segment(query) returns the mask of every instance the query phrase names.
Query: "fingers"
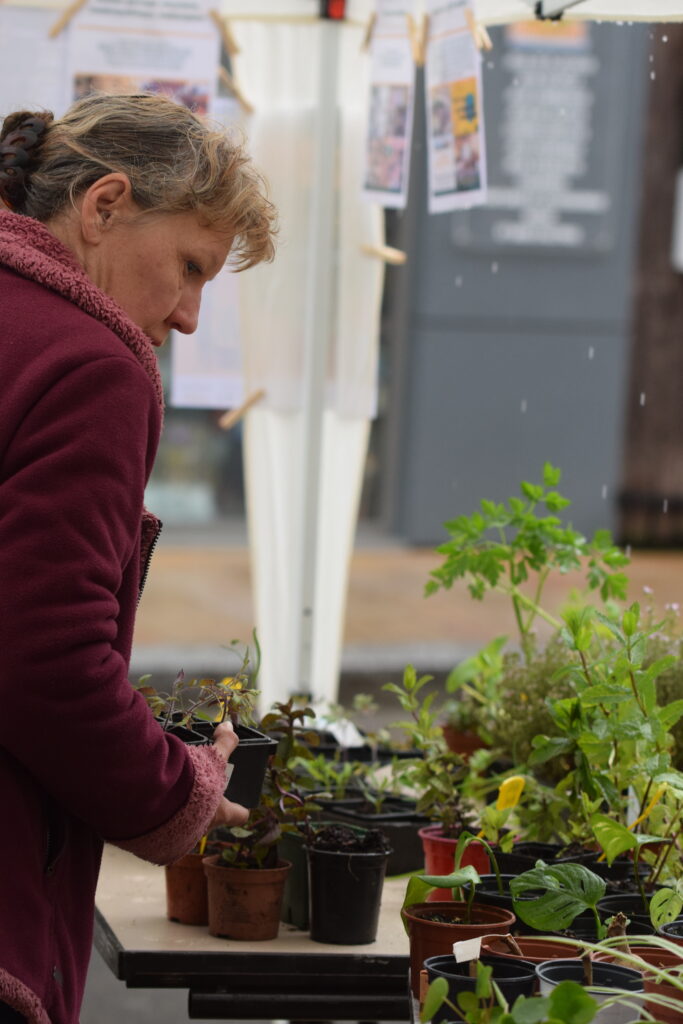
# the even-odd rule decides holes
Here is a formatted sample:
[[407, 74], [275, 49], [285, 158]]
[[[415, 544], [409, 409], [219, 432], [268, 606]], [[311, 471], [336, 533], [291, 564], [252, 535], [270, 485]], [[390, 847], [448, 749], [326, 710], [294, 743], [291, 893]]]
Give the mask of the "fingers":
[[249, 815], [248, 809], [223, 797], [217, 809], [210, 827], [213, 828], [221, 825], [225, 825], [229, 827], [243, 825], [247, 822]]
[[214, 746], [218, 748], [227, 761], [239, 742], [239, 739], [234, 730], [232, 725], [228, 720], [216, 726], [213, 736], [214, 742]]

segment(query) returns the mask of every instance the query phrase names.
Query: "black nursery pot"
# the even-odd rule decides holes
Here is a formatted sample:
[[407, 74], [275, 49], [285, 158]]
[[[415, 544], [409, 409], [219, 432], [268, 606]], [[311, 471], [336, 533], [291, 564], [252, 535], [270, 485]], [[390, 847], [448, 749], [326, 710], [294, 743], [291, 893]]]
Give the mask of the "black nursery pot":
[[332, 801], [325, 803], [325, 817], [329, 820], [336, 820], [363, 828], [378, 828], [385, 835], [391, 849], [386, 868], [387, 875], [407, 874], [424, 866], [424, 850], [417, 831], [429, 823], [429, 819], [419, 814], [404, 801], [387, 798], [380, 812], [367, 811], [367, 802], [362, 799], [359, 804], [348, 801]]
[[603, 920], [620, 912], [626, 915], [631, 922], [627, 930], [628, 934], [653, 934], [654, 930], [650, 918], [648, 901], [644, 903], [640, 893], [624, 893], [618, 894], [606, 895], [599, 900], [597, 906], [600, 915]]
[[[584, 941], [591, 942], [598, 941], [596, 924], [594, 915], [592, 911], [586, 910], [577, 915], [573, 921], [564, 932], [558, 933]], [[654, 934], [654, 928], [647, 917], [629, 914], [630, 921], [626, 929], [627, 935], [649, 935]], [[608, 918], [613, 916], [617, 911], [612, 909], [608, 911], [599, 906], [599, 916], [603, 922]]]
[[[230, 800], [248, 808], [253, 808], [258, 805], [269, 759], [277, 748], [277, 741], [254, 728], [240, 724], [234, 727], [240, 742], [230, 757], [230, 762], [234, 767], [224, 795]], [[193, 722], [191, 729], [175, 726], [167, 730], [191, 745], [200, 745], [212, 742], [216, 723], [206, 722]]]
[[309, 846], [307, 850], [309, 863], [310, 923], [310, 939], [325, 944], [358, 945], [372, 943], [376, 938], [383, 885], [389, 852], [354, 853], [319, 850]]
[[[593, 984], [596, 988], [611, 989], [621, 989], [631, 992], [643, 992], [643, 976], [639, 971], [616, 964], [598, 961], [593, 961], [592, 967], [593, 975]], [[540, 981], [542, 995], [547, 985], [553, 987], [565, 980], [572, 980], [580, 984], [584, 984], [584, 972], [583, 965], [579, 959], [569, 960], [558, 960], [544, 961], [536, 966], [536, 972]]]
[[285, 881], [280, 920], [306, 932], [309, 927], [309, 895], [308, 866], [303, 834], [297, 833], [283, 833], [278, 842], [278, 852], [280, 859], [289, 861], [292, 867]]
[[[483, 956], [480, 963], [493, 967], [492, 977], [511, 1006], [519, 996], [532, 996], [536, 985], [536, 975], [535, 964], [522, 960], [513, 960], [493, 956], [489, 957]], [[469, 976], [469, 962], [457, 963], [452, 953], [428, 958], [424, 963], [430, 984], [436, 977], [444, 977], [449, 984], [448, 998], [456, 1007], [458, 993], [465, 991], [475, 992], [477, 979]], [[432, 1024], [440, 1024], [454, 1019], [463, 1020], [462, 1016], [454, 1016], [454, 1011], [444, 1003], [432, 1018]]]
[[597, 860], [598, 852], [588, 851], [583, 853], [560, 856], [563, 848], [558, 844], [535, 842], [522, 842], [516, 844], [510, 852], [494, 850], [499, 869], [503, 872], [515, 875], [520, 874], [535, 867], [536, 862], [539, 858], [549, 864], [556, 863], [579, 863], [589, 866]]
[[[503, 888], [502, 894], [498, 889], [497, 876], [493, 874], [480, 875], [480, 883], [476, 884], [475, 899], [477, 903], [501, 908], [514, 913], [513, 900], [510, 890], [510, 883], [516, 876], [512, 874], [501, 874], [501, 880]], [[537, 934], [537, 930], [523, 922], [517, 914], [517, 919], [511, 931], [516, 935], [530, 935]], [[521, 900], [536, 898], [534, 892], [522, 894]], [[466, 884], [463, 888], [469, 891], [470, 885]]]

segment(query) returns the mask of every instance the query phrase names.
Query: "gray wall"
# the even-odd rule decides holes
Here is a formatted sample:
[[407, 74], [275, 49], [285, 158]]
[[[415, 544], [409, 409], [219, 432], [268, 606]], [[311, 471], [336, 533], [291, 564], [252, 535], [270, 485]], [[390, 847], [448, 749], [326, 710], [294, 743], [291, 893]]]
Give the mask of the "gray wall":
[[[521, 208], [489, 207], [431, 216], [426, 213], [424, 98], [418, 89], [409, 208], [389, 220], [393, 242], [409, 251], [408, 265], [391, 273], [387, 298], [389, 383], [386, 515], [390, 529], [417, 545], [443, 540], [442, 521], [473, 510], [481, 497], [502, 499], [516, 492], [521, 479], [538, 480], [545, 459], [563, 469], [562, 491], [573, 500], [566, 516], [583, 532], [614, 526], [623, 432], [623, 408], [628, 369], [632, 276], [638, 206], [644, 94], [649, 80], [646, 28], [592, 24], [578, 65], [563, 61], [509, 49], [504, 29], [493, 31], [494, 52], [483, 60], [489, 179], [496, 203], [510, 203], [510, 185], [522, 186]], [[541, 149], [515, 151], [505, 133], [513, 117], [519, 127], [533, 122]], [[500, 240], [496, 235], [501, 223], [530, 223], [526, 242]], [[547, 187], [534, 178], [534, 166], [543, 164], [554, 179]], [[516, 155], [523, 162], [515, 182], [505, 168]], [[553, 235], [567, 224], [574, 233], [568, 244]], [[578, 173], [563, 181], [563, 167], [576, 160]], [[559, 213], [551, 208], [570, 202], [576, 209]], [[551, 212], [547, 219], [536, 216], [543, 203]], [[564, 117], [570, 145], [564, 149]]]

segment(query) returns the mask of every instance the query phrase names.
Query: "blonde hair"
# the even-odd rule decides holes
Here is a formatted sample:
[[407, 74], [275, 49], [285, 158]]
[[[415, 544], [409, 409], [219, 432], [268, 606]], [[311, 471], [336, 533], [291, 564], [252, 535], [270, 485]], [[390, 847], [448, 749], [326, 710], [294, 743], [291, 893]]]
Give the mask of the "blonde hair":
[[[194, 212], [211, 227], [235, 236], [229, 262], [238, 271], [273, 258], [276, 211], [267, 197], [266, 182], [254, 167], [242, 143], [231, 137], [221, 126], [214, 125], [166, 97], [152, 94], [115, 95], [96, 93], [79, 100], [57, 121], [50, 112], [19, 112], [5, 118], [0, 136], [0, 150], [4, 155], [0, 171], [0, 191], [14, 210], [46, 223], [103, 175], [113, 172], [124, 172], [130, 180], [133, 198], [141, 210], [168, 213]], [[46, 129], [35, 132], [36, 120], [44, 124]]]

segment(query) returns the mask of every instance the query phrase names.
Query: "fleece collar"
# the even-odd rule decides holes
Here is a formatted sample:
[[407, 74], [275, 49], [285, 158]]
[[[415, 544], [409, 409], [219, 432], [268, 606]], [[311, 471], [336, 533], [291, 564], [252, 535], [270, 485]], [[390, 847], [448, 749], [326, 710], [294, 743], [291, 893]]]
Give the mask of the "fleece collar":
[[114, 300], [95, 285], [77, 261], [72, 251], [56, 238], [43, 224], [33, 218], [7, 211], [0, 211], [0, 263], [27, 278], [41, 284], [67, 299], [106, 326], [117, 335], [136, 357], [153, 383], [160, 406], [163, 411], [163, 390], [155, 352], [151, 341]]

